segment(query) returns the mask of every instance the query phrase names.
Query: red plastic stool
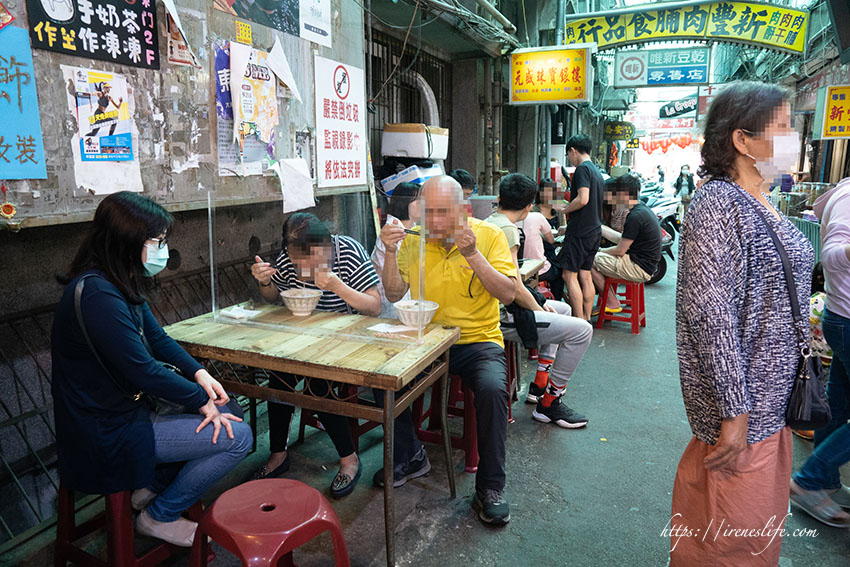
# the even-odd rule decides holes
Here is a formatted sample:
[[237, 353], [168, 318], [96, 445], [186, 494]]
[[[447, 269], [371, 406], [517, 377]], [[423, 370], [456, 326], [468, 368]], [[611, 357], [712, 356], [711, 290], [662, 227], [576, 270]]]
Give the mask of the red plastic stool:
[[[380, 422], [364, 420], [362, 424], [358, 418], [348, 418], [352, 439], [354, 444], [355, 452], [359, 453], [359, 438], [374, 429], [382, 425]], [[297, 442], [301, 444], [304, 440], [306, 426], [308, 426], [318, 429], [323, 429], [318, 418], [317, 412], [302, 408], [300, 418]], [[344, 385], [341, 393], [349, 400], [356, 399], [356, 403], [375, 406], [374, 402], [369, 402], [358, 397], [358, 387], [351, 385]]]
[[193, 567], [205, 567], [208, 548], [207, 535], [238, 557], [246, 567], [292, 566], [292, 551], [325, 531], [330, 531], [333, 542], [335, 566], [348, 567], [350, 563], [339, 519], [328, 502], [318, 491], [303, 483], [288, 479], [262, 479], [245, 483], [225, 492], [209, 508], [199, 523], [189, 564]]
[[[134, 536], [133, 513], [130, 500], [131, 492], [125, 491], [104, 495], [106, 507], [104, 511], [80, 526], [76, 526], [74, 498], [73, 492], [60, 484], [58, 496], [57, 525], [57, 532], [54, 550], [54, 567], [65, 567], [69, 561], [80, 567], [151, 567], [177, 554], [185, 553], [186, 549], [166, 543], [161, 543], [140, 557], [136, 557], [134, 549]], [[74, 545], [75, 541], [103, 527], [107, 530], [107, 557], [106, 562]], [[196, 503], [189, 511], [190, 518], [198, 521], [203, 511], [200, 503]]]
[[[606, 277], [602, 292], [599, 295], [597, 306], [599, 312], [596, 328], [601, 328], [606, 320], [613, 321], [630, 322], [632, 327], [632, 334], [639, 334], [639, 327], [646, 327], [646, 317], [644, 297], [644, 283], [614, 278]], [[623, 308], [622, 313], [607, 313], [605, 308], [607, 295], [611, 289], [617, 295]], [[620, 284], [625, 286], [625, 291], [621, 293], [617, 292]]]
[[[452, 448], [465, 450], [465, 471], [471, 473], [477, 472], [479, 458], [477, 440], [477, 423], [473, 391], [463, 385], [460, 375], [450, 375], [449, 396], [447, 411], [448, 417], [463, 417], [463, 432], [461, 436], [451, 436], [450, 440]], [[431, 402], [428, 408], [424, 410], [424, 400], [422, 396], [414, 402], [412, 419], [420, 441], [437, 444], [442, 443], [441, 425], [439, 421], [439, 413], [433, 411], [433, 408], [438, 408], [442, 398], [439, 388], [431, 390]], [[518, 379], [519, 357], [517, 343], [507, 340], [506, 344], [509, 423], [513, 422], [511, 408], [514, 401], [518, 400]], [[423, 424], [427, 418], [429, 422], [428, 429], [423, 428]], [[463, 406], [458, 406], [462, 400]]]

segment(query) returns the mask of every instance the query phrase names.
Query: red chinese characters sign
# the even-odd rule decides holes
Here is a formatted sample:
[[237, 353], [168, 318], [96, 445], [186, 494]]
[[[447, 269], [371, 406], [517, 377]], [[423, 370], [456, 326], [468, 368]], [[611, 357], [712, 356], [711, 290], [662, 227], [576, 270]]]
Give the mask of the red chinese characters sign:
[[590, 101], [592, 80], [590, 63], [591, 45], [573, 45], [568, 48], [558, 47], [527, 49], [514, 51], [511, 55], [511, 71], [510, 104], [579, 103]]
[[827, 88], [824, 110], [824, 122], [822, 135], [822, 139], [843, 139], [850, 138], [850, 85], [844, 85], [840, 86], [831, 86]]
[[315, 57], [317, 160], [318, 187], [336, 187], [362, 185], [366, 183], [365, 94], [364, 75], [362, 69], [320, 57]]

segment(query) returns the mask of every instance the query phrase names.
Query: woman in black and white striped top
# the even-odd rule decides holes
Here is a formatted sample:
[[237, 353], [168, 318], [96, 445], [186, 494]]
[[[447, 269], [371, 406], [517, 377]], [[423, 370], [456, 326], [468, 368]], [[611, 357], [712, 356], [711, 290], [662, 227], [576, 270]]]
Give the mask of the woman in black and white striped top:
[[[262, 295], [268, 301], [278, 303], [280, 291], [295, 288], [317, 289], [323, 292], [317, 307], [319, 311], [359, 313], [374, 316], [381, 315], [381, 301], [377, 286], [379, 278], [364, 248], [355, 240], [347, 236], [331, 235], [325, 224], [311, 213], [296, 213], [287, 219], [283, 227], [281, 253], [272, 265], [257, 257], [251, 273], [259, 283]], [[355, 451], [347, 417], [319, 412], [319, 418], [335, 446], [340, 458], [340, 468], [330, 487], [331, 495], [339, 499], [351, 492], [360, 476], [362, 467]], [[289, 468], [288, 447], [289, 426], [294, 410], [292, 405], [270, 402], [268, 408], [270, 443], [270, 456], [268, 462], [257, 471], [255, 478], [273, 477], [283, 473]], [[293, 390], [299, 379], [290, 374], [275, 373], [269, 385], [279, 389]], [[326, 397], [330, 394], [330, 384], [325, 380], [311, 379], [310, 390], [314, 395]]]

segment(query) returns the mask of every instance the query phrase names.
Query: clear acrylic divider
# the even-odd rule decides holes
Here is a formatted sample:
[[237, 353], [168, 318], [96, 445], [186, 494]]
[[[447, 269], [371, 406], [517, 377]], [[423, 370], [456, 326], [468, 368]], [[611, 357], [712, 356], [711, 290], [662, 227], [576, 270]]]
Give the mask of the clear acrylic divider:
[[[315, 309], [310, 317], [294, 317], [288, 309], [270, 310], [265, 307], [272, 304], [264, 300], [250, 268], [254, 261], [253, 255], [247, 265], [242, 258], [236, 258], [233, 250], [226, 248], [235, 245], [227, 230], [240, 216], [229, 214], [229, 209], [214, 189], [207, 189], [207, 200], [211, 306], [212, 318], [216, 323], [279, 331], [283, 333], [338, 339], [359, 343], [401, 347], [422, 345], [427, 328], [424, 304], [425, 241], [420, 238], [418, 259], [420, 263], [418, 289], [418, 310], [416, 331], [396, 332], [392, 333], [369, 329], [379, 321], [362, 322], [357, 316], [343, 314], [333, 319], [315, 317], [322, 312]], [[419, 196], [420, 212], [415, 220], [416, 225], [412, 230], [419, 231], [424, 225], [424, 201]], [[274, 262], [280, 251], [262, 250], [259, 254], [264, 262]], [[282, 204], [281, 210], [279, 231], [287, 215], [283, 214]], [[279, 296], [275, 305], [283, 307], [283, 300]], [[253, 298], [247, 301], [240, 300], [248, 295]], [[249, 286], [248, 294], [241, 286]], [[331, 226], [330, 219], [322, 219]], [[250, 313], [239, 312], [240, 308]], [[396, 321], [385, 321], [392, 325]]]

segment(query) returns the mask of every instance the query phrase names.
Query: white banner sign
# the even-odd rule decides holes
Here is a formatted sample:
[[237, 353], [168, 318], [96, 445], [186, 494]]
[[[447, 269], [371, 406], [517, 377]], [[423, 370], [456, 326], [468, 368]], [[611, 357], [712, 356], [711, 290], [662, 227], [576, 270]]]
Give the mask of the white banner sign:
[[335, 187], [361, 185], [366, 183], [366, 134], [365, 79], [362, 69], [317, 56], [315, 60], [316, 118], [316, 133], [317, 175], [319, 187]]

